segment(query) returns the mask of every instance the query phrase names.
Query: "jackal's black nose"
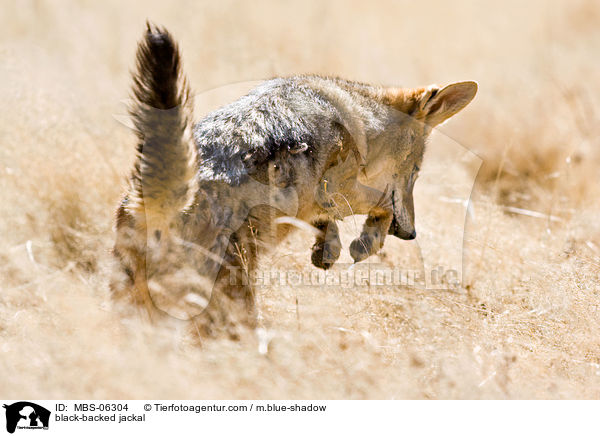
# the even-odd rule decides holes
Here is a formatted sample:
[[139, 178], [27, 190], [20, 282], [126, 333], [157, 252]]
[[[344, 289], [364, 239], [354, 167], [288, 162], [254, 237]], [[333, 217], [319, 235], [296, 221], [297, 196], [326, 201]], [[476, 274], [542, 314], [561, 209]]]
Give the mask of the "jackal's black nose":
[[414, 230], [410, 232], [403, 231], [402, 229], [396, 228], [392, 235], [397, 237], [403, 240], [414, 240], [416, 237], [416, 231]]

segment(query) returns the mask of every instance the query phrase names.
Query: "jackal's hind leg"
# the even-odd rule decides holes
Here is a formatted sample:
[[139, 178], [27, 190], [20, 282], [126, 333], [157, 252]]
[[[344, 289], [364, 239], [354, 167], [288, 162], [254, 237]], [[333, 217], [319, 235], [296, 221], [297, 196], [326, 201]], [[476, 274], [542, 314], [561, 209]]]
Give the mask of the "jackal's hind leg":
[[383, 246], [384, 242], [386, 236], [393, 217], [393, 212], [378, 207], [371, 210], [364, 225], [360, 236], [352, 241], [350, 248], [350, 253], [355, 263], [362, 261], [372, 255], [377, 253]]
[[327, 270], [336, 262], [340, 255], [341, 249], [341, 242], [339, 236], [339, 230], [336, 222], [327, 217], [323, 217], [316, 220], [311, 224], [321, 231], [321, 235], [318, 236], [312, 248], [311, 260], [314, 266]]
[[192, 320], [192, 333], [198, 334], [198, 339], [205, 337], [216, 337], [225, 336], [237, 341], [245, 333], [256, 327], [256, 317], [255, 296], [252, 279], [257, 260], [257, 243], [250, 237], [251, 231], [247, 221], [238, 232], [231, 236], [222, 264], [214, 284], [209, 303], [205, 310]]

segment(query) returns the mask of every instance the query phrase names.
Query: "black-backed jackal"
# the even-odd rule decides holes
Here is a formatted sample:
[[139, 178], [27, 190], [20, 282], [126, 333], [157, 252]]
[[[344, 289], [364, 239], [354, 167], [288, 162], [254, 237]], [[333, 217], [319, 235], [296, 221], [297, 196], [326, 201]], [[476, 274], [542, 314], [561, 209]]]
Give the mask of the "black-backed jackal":
[[299, 221], [312, 224], [318, 231], [312, 254], [313, 265], [326, 269], [337, 260], [341, 247], [335, 221], [351, 214], [368, 214], [362, 233], [351, 244], [350, 253], [357, 262], [380, 250], [388, 233], [405, 240], [416, 237], [412, 191], [431, 129], [463, 109], [474, 97], [478, 87], [473, 81], [411, 89], [373, 86], [335, 78], [305, 75], [267, 80], [247, 95], [195, 122], [191, 92], [182, 71], [178, 49], [168, 31], [150, 25], [139, 45], [133, 91], [135, 103], [130, 110], [139, 140], [138, 155], [127, 191], [117, 211], [115, 257], [119, 266], [111, 287], [116, 295], [128, 296], [153, 312], [165, 311], [174, 316], [191, 319], [202, 334], [211, 334], [226, 328], [231, 334], [240, 323], [253, 324], [254, 298], [248, 275], [254, 270], [258, 253], [277, 244]]

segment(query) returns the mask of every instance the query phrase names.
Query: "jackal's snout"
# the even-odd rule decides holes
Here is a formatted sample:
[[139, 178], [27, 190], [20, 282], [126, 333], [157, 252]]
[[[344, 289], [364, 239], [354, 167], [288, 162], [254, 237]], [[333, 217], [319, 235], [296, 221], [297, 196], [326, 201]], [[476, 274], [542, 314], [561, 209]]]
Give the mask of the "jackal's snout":
[[404, 240], [412, 240], [416, 238], [416, 230], [413, 228], [412, 230], [408, 231], [402, 228], [399, 223], [395, 216], [394, 216], [388, 232], [388, 234], [392, 235]]
[[404, 240], [412, 240], [416, 238], [416, 231], [414, 225], [414, 206], [412, 193], [407, 193], [406, 198], [404, 198], [402, 202], [397, 202], [397, 195], [395, 190], [392, 194], [393, 217], [388, 232], [388, 234], [392, 235]]

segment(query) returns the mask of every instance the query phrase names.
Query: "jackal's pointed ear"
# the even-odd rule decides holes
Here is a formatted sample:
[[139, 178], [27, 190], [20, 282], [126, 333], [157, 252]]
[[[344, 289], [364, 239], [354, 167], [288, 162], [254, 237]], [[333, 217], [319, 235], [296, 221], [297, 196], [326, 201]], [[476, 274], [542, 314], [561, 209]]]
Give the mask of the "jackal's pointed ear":
[[421, 111], [425, 117], [425, 122], [431, 126], [435, 126], [443, 122], [460, 111], [470, 103], [475, 96], [478, 88], [477, 82], [468, 81], [464, 82], [459, 82], [451, 84], [441, 89], [438, 87], [429, 87], [421, 102]]

